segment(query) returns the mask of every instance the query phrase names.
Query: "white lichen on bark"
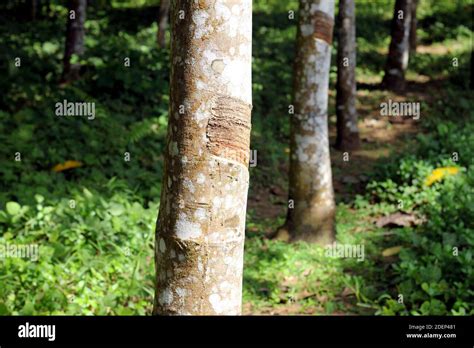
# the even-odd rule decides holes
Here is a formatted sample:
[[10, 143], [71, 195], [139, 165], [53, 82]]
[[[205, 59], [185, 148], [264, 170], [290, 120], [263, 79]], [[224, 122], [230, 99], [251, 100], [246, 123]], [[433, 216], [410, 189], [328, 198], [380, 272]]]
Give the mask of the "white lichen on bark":
[[[250, 137], [252, 6], [251, 0], [178, 0], [173, 2], [171, 11], [172, 49], [171, 100], [168, 133], [168, 149], [165, 160], [165, 182], [162, 194], [156, 236], [156, 258], [157, 280], [154, 314], [188, 314], [192, 315], [241, 314], [242, 274], [246, 208], [249, 175], [248, 170], [248, 158]], [[184, 19], [180, 19], [179, 12], [185, 13]], [[184, 112], [180, 113], [180, 105], [184, 105]], [[161, 247], [161, 239], [166, 246]]]
[[334, 0], [300, 0], [300, 6], [297, 41], [297, 54], [295, 63], [294, 94], [295, 114], [292, 118], [289, 199], [294, 201], [294, 208], [288, 210], [286, 226], [293, 240], [304, 240], [324, 244], [332, 242], [334, 237], [334, 214], [335, 208], [329, 148], [328, 125], [328, 92], [334, 10]]
[[339, 0], [338, 28], [339, 27], [337, 62], [338, 66], [336, 107], [337, 119], [337, 137], [336, 144], [337, 148], [344, 151], [357, 149], [360, 145], [356, 106], [356, 81], [355, 77], [356, 55], [356, 41], [355, 0]]

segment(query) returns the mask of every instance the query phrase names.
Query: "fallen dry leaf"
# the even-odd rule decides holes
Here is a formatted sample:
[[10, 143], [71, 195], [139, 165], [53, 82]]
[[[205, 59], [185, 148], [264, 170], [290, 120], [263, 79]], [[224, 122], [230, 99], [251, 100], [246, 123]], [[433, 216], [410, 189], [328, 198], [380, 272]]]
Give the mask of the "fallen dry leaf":
[[342, 297], [346, 297], [354, 294], [354, 292], [351, 288], [347, 287], [345, 287], [342, 292], [341, 295]]
[[402, 213], [399, 212], [378, 218], [375, 222], [377, 227], [407, 227], [411, 226], [418, 225], [423, 222], [423, 221], [414, 215], [410, 214]]
[[71, 160], [66, 161], [66, 162], [55, 165], [52, 169], [52, 171], [56, 172], [60, 172], [65, 170], [79, 167], [83, 166], [83, 163], [78, 161], [72, 160]]
[[382, 256], [387, 257], [392, 256], [397, 254], [401, 251], [402, 247], [403, 246], [394, 246], [396, 247], [391, 247], [384, 250], [383, 249]]

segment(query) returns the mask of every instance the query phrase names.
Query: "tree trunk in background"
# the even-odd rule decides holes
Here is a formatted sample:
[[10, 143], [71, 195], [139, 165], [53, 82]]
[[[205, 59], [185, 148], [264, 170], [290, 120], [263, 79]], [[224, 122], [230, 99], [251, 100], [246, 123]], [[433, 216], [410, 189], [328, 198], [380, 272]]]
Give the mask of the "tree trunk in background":
[[294, 68], [294, 99], [295, 113], [291, 119], [290, 152], [289, 194], [290, 203], [286, 224], [277, 231], [277, 238], [284, 239], [287, 233], [292, 241], [301, 240], [317, 243], [323, 245], [333, 242], [334, 238], [334, 223], [335, 207], [329, 147], [328, 128], [328, 90], [332, 40], [334, 21], [334, 0], [321, 1], [317, 0], [300, 0], [299, 20], [298, 27], [296, 56]]
[[470, 89], [474, 89], [474, 50], [471, 50], [471, 56], [470, 65], [471, 69], [470, 74]]
[[44, 7], [44, 15], [42, 12], [42, 16], [43, 14], [45, 18], [49, 18], [51, 13], [51, 1], [49, 0], [44, 0], [44, 6], [42, 2], [41, 6], [43, 10]]
[[248, 167], [250, 150], [251, 106], [252, 0], [202, 0], [198, 2], [185, 0], [172, 1], [171, 16], [171, 58], [172, 62], [169, 123], [161, 201], [156, 233], [155, 256], [157, 275], [154, 314], [232, 315], [241, 313], [242, 278], [247, 194], [249, 181]]
[[84, 40], [85, 32], [84, 25], [86, 17], [87, 0], [71, 0], [69, 3], [66, 36], [65, 52], [63, 62], [63, 69], [62, 82], [68, 82], [77, 79], [79, 76], [80, 64], [71, 64], [71, 58], [74, 54], [79, 56], [84, 53]]
[[157, 36], [157, 42], [159, 47], [164, 48], [166, 47], [166, 30], [168, 26], [168, 22], [170, 5], [170, 0], [161, 0], [159, 12], [157, 20], [158, 27]]
[[31, 0], [31, 8], [30, 6], [31, 12], [31, 20], [33, 20], [33, 21], [37, 19], [38, 11], [38, 0]]
[[396, 0], [395, 7], [394, 16], [392, 20], [391, 35], [391, 41], [385, 70], [385, 74], [381, 85], [385, 88], [396, 91], [400, 91], [404, 89], [405, 85], [405, 71], [407, 67], [409, 58], [409, 38], [411, 19], [411, 0]]
[[417, 41], [417, 36], [416, 32], [417, 28], [417, 19], [416, 15], [417, 9], [417, 4], [418, 0], [412, 0], [411, 8], [411, 12], [410, 33], [410, 53], [416, 53]]
[[337, 119], [337, 134], [336, 147], [342, 150], [355, 150], [360, 146], [359, 133], [357, 122], [356, 99], [356, 84], [355, 73], [356, 57], [355, 12], [355, 5], [354, 0], [339, 0], [338, 30], [339, 28], [337, 62], [338, 66], [336, 107]]

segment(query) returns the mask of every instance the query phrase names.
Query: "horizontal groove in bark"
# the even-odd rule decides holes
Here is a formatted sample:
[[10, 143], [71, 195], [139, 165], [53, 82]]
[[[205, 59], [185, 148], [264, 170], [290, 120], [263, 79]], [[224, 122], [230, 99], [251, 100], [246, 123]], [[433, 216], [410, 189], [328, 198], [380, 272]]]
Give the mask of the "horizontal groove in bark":
[[206, 133], [209, 139], [207, 146], [209, 152], [216, 156], [221, 157], [239, 162], [248, 167], [249, 160], [250, 128], [250, 122], [251, 106], [235, 98], [220, 95], [215, 97], [211, 109], [212, 116], [209, 120]]
[[333, 18], [329, 15], [321, 11], [316, 11], [314, 15], [315, 27], [314, 36], [324, 41], [329, 44], [332, 44], [333, 36], [333, 32], [334, 22]]

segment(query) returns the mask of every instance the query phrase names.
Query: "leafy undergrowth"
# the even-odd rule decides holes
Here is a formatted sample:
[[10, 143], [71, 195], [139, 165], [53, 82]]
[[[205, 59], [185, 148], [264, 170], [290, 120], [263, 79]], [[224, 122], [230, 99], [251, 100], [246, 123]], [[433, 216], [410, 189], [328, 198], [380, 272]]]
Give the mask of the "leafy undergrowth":
[[0, 243], [11, 252], [17, 252], [11, 246], [31, 246], [29, 258], [5, 258], [0, 269], [0, 314], [28, 315], [63, 314], [93, 314], [142, 315], [150, 313], [153, 296], [153, 256], [154, 226], [158, 204], [151, 203], [144, 207], [143, 200], [112, 178], [105, 186], [101, 194], [83, 188], [71, 193], [69, 197], [53, 201], [47, 200], [41, 195], [35, 195], [35, 204], [22, 206], [14, 202], [7, 203], [5, 211], [0, 211], [0, 223], [4, 228]]
[[[474, 129], [470, 112], [472, 101], [468, 101], [470, 92], [456, 91], [456, 104], [449, 102], [428, 104], [426, 112], [432, 118], [424, 122], [425, 130], [405, 144], [406, 151], [398, 152], [375, 163], [363, 194], [357, 194], [352, 202], [339, 204], [337, 208], [337, 244], [364, 247], [363, 260], [356, 252], [351, 258], [326, 256], [326, 249], [304, 243], [290, 244], [265, 239], [251, 234], [247, 244], [245, 276], [245, 298], [248, 304], [245, 308], [247, 313], [284, 314], [292, 313], [309, 314], [447, 315], [464, 315], [473, 313], [474, 292], [471, 288], [474, 278], [472, 266], [474, 239], [474, 179], [473, 168]], [[277, 228], [282, 221], [264, 222], [252, 219], [257, 226], [249, 225], [250, 230], [265, 231]], [[439, 119], [437, 115], [455, 115], [463, 115], [454, 122]], [[415, 220], [414, 224], [404, 224], [393, 218], [400, 215]], [[440, 100], [448, 101], [454, 91], [448, 87], [445, 97]], [[388, 218], [393, 223], [380, 226], [376, 223]], [[359, 165], [356, 159], [352, 165]]]
[[[358, 278], [344, 269], [356, 267], [371, 268], [371, 261], [360, 254], [354, 259], [343, 259], [328, 255], [325, 248], [301, 242], [293, 244], [265, 239], [250, 235], [246, 243], [246, 254], [244, 272], [244, 293], [245, 311], [249, 314], [257, 312], [267, 314], [332, 314], [369, 313], [373, 312], [370, 307], [363, 303], [364, 296], [360, 291], [360, 283]], [[370, 232], [374, 229], [363, 214], [342, 204], [338, 206], [338, 239], [340, 243], [362, 243], [362, 234], [353, 234], [354, 230]], [[351, 222], [356, 215], [358, 223]], [[359, 300], [359, 308], [355, 307]]]

